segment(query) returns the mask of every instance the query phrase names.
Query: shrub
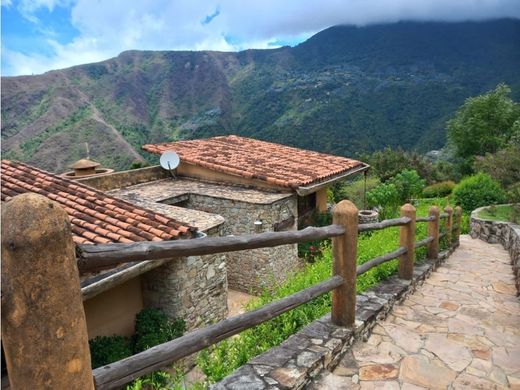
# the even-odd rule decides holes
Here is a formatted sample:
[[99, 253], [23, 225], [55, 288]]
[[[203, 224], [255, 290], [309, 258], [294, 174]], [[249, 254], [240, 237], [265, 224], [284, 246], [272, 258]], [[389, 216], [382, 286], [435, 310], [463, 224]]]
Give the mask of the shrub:
[[154, 308], [146, 308], [139, 312], [136, 316], [135, 326], [136, 330], [134, 352], [137, 353], [145, 350], [154, 346], [171, 340], [181, 336], [186, 329], [185, 323], [183, 319], [170, 320], [161, 310]]
[[400, 203], [404, 204], [405, 203], [410, 202], [412, 198], [420, 195], [426, 183], [427, 182], [418, 175], [417, 171], [408, 169], [405, 169], [389, 180], [389, 182], [395, 185], [398, 193]]
[[[347, 199], [354, 203], [358, 209], [363, 209], [367, 206], [364, 203], [365, 185], [365, 181], [364, 177], [360, 177], [359, 179], [351, 181], [342, 182], [335, 185], [333, 189], [334, 201], [337, 203], [343, 199]], [[367, 192], [372, 190], [380, 184], [380, 180], [376, 177], [368, 177], [366, 181], [366, 190]]]
[[428, 198], [444, 197], [450, 195], [454, 188], [456, 184], [452, 181], [444, 181], [437, 183], [433, 184], [424, 188], [422, 192], [423, 197]]
[[92, 368], [100, 367], [122, 359], [132, 355], [132, 346], [129, 338], [120, 336], [112, 335], [114, 336], [99, 336], [89, 340]]
[[461, 206], [465, 212], [469, 212], [479, 207], [489, 205], [502, 203], [506, 201], [506, 195], [504, 191], [497, 182], [492, 179], [489, 175], [480, 172], [479, 174], [468, 177], [464, 179], [454, 188], [453, 192], [455, 203]]
[[397, 211], [400, 205], [400, 201], [399, 194], [396, 187], [393, 183], [386, 183], [378, 186], [371, 191], [367, 193], [367, 199], [370, 207], [377, 207], [379, 210], [380, 218], [383, 219], [391, 218], [397, 214]]

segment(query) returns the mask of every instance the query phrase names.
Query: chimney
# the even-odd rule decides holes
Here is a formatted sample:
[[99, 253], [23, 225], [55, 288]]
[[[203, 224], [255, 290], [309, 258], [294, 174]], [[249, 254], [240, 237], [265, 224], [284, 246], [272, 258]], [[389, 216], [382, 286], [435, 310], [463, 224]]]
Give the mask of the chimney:
[[98, 172], [96, 172], [96, 167], [100, 166], [100, 163], [95, 162], [87, 159], [82, 159], [69, 166], [71, 168], [74, 170], [74, 176], [77, 177], [83, 176], [94, 175]]

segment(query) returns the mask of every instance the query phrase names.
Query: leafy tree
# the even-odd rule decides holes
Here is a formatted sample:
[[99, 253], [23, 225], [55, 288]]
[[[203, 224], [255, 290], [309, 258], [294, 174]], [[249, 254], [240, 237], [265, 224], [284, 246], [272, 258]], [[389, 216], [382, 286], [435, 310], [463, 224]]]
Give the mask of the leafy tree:
[[367, 199], [371, 207], [377, 207], [379, 210], [380, 218], [383, 219], [391, 218], [395, 216], [400, 205], [400, 197], [397, 189], [394, 183], [383, 183], [371, 191], [367, 193]]
[[478, 159], [475, 163], [476, 170], [486, 173], [495, 179], [499, 181], [504, 188], [508, 188], [516, 183], [520, 183], [520, 145], [509, 144], [506, 148], [499, 150], [496, 154], [487, 153], [485, 157]]
[[425, 187], [426, 181], [418, 175], [417, 171], [409, 169], [405, 169], [399, 173], [395, 176], [389, 180], [389, 183], [394, 184], [397, 190], [400, 202], [405, 203], [410, 202], [413, 197], [418, 197], [421, 193], [423, 188]]
[[511, 90], [506, 84], [499, 84], [496, 89], [483, 95], [467, 99], [447, 125], [448, 139], [455, 147], [457, 155], [467, 160], [471, 160], [473, 156], [482, 155], [486, 153], [493, 153], [505, 146], [513, 135], [515, 122], [520, 118], [520, 105], [514, 102], [510, 97]]
[[434, 165], [423, 156], [415, 152], [407, 152], [400, 148], [393, 149], [387, 146], [384, 150], [377, 151], [371, 154], [361, 156], [360, 159], [367, 162], [371, 165], [371, 173], [380, 178], [381, 182], [385, 182], [405, 169], [413, 169], [417, 171], [421, 177], [426, 178], [428, 182], [432, 183], [439, 179]]

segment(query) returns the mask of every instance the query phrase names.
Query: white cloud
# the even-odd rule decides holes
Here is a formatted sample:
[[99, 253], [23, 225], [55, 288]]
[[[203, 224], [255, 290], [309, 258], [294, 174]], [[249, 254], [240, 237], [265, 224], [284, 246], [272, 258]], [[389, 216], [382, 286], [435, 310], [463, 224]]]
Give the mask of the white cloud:
[[[365, 24], [406, 20], [474, 20], [498, 17], [520, 17], [519, 0], [308, 0], [261, 0], [245, 2], [241, 0], [171, 0], [143, 1], [113, 0], [109, 1], [77, 0], [73, 3], [69, 0], [23, 0], [19, 5], [28, 16], [44, 6], [50, 11], [57, 6], [71, 5], [71, 23], [79, 32], [79, 36], [67, 44], [60, 44], [55, 41], [49, 41], [54, 53], [49, 56], [23, 54], [13, 51], [4, 52], [7, 65], [6, 74], [27, 74], [110, 58], [127, 49], [166, 50], [184, 49], [195, 50], [233, 50], [249, 48], [265, 48], [276, 41], [305, 37], [327, 27], [338, 24]], [[219, 13], [207, 24], [202, 22], [209, 16], [215, 15], [217, 9]], [[3, 0], [2, 5], [11, 2]]]

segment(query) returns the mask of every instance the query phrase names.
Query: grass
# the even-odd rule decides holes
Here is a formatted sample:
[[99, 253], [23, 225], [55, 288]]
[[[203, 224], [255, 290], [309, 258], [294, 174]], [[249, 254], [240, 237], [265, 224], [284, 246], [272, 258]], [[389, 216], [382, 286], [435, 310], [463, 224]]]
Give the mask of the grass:
[[[308, 303], [257, 326], [241, 333], [236, 337], [227, 339], [200, 353], [197, 362], [206, 375], [210, 383], [217, 382], [244, 364], [252, 358], [279, 344], [306, 325], [330, 311], [331, 303], [330, 292], [313, 300]], [[271, 291], [265, 290], [260, 297], [248, 305], [249, 311], [314, 285], [330, 277], [332, 268], [332, 254], [330, 242], [325, 242], [321, 248], [321, 254], [315, 263], [307, 264], [303, 270], [295, 273], [283, 284], [276, 287]], [[399, 228], [395, 227], [373, 232], [360, 234], [358, 241], [358, 256], [357, 261], [360, 265], [373, 258], [395, 250], [399, 247]], [[392, 275], [397, 271], [397, 260], [393, 260], [370, 270], [358, 278], [356, 288], [358, 293], [366, 290]], [[417, 206], [417, 216], [426, 216], [430, 206], [435, 204], [444, 208], [449, 202], [443, 198], [421, 201]], [[417, 223], [416, 241], [425, 238], [427, 234], [427, 223]], [[416, 262], [424, 261], [426, 254], [426, 248], [420, 248], [416, 253]], [[448, 246], [444, 241], [440, 248]]]
[[500, 205], [496, 206], [490, 206], [482, 210], [478, 213], [478, 217], [483, 219], [495, 221], [499, 221], [516, 222], [516, 216], [515, 211], [512, 205]]

